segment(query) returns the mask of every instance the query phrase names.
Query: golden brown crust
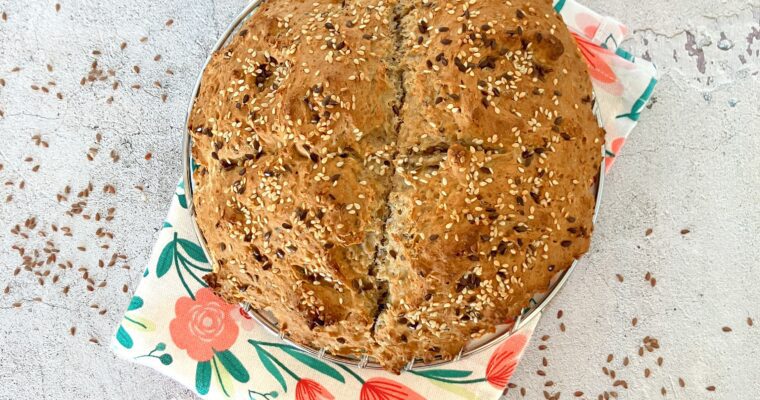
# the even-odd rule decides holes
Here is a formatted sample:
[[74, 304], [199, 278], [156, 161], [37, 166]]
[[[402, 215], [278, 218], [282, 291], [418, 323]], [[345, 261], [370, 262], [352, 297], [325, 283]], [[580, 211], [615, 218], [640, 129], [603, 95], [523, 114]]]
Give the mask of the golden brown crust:
[[242, 33], [214, 57], [206, 71], [190, 124], [196, 161], [194, 206], [215, 267], [207, 279], [216, 292], [233, 302], [245, 301], [273, 313], [292, 340], [339, 354], [368, 354], [395, 372], [412, 358], [453, 358], [467, 341], [518, 315], [533, 294], [546, 289], [552, 277], [589, 249], [594, 199], [590, 190], [599, 168], [603, 133], [592, 114], [591, 83], [573, 39], [547, 0], [510, 2], [487, 0], [448, 3], [437, 1], [269, 1], [245, 23]]

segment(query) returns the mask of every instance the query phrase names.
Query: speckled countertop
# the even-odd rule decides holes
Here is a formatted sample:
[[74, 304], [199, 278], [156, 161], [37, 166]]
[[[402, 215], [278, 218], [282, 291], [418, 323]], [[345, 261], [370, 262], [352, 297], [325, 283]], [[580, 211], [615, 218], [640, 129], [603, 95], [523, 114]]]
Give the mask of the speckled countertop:
[[[192, 399], [194, 395], [163, 376], [115, 358], [105, 346], [139, 278], [180, 173], [180, 139], [189, 92], [212, 44], [245, 1], [136, 0], [127, 2], [75, 0], [0, 0], [0, 207], [0, 291], [0, 399]], [[760, 100], [760, 1], [697, 0], [587, 1], [588, 6], [630, 24], [636, 37], [627, 46], [635, 54], [656, 60], [662, 77], [645, 115], [608, 179], [591, 252], [547, 312], [507, 394], [507, 399], [590, 398], [614, 390], [621, 399], [756, 399], [760, 390], [760, 256]]]

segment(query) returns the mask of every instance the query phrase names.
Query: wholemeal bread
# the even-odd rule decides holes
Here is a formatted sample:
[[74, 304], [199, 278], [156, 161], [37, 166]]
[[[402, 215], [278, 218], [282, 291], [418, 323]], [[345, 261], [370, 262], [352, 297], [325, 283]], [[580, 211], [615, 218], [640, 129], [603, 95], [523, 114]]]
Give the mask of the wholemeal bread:
[[285, 1], [266, 0], [225, 48], [215, 54], [206, 71], [189, 122], [196, 168], [193, 205], [215, 269], [205, 278], [211, 288], [230, 302], [245, 302], [272, 313], [291, 340], [338, 354], [371, 356], [389, 370], [398, 371], [412, 359], [454, 358], [468, 341], [519, 315], [533, 294], [545, 290], [553, 276], [569, 267], [589, 246], [594, 205], [591, 189], [599, 169], [603, 134], [592, 112], [592, 90], [587, 71], [571, 35], [547, 0], [521, 1], [474, 0], [451, 2], [408, 0]]

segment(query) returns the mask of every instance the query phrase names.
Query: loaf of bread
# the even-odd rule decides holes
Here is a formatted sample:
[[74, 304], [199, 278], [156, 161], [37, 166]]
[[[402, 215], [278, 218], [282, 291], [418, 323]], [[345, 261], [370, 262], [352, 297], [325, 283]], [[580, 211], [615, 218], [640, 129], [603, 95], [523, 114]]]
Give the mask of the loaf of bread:
[[437, 0], [265, 0], [226, 47], [215, 54], [205, 73], [189, 122], [195, 163], [193, 202], [214, 269], [205, 279], [215, 292], [230, 302], [245, 302], [272, 313], [289, 339], [336, 354], [369, 356], [396, 373], [411, 360], [452, 359], [467, 342], [518, 316], [534, 294], [546, 290], [553, 276], [566, 269], [588, 249], [595, 203], [591, 189], [599, 171], [603, 133], [592, 112], [592, 89], [586, 67], [570, 34], [547, 0], [468, 0], [448, 2]]

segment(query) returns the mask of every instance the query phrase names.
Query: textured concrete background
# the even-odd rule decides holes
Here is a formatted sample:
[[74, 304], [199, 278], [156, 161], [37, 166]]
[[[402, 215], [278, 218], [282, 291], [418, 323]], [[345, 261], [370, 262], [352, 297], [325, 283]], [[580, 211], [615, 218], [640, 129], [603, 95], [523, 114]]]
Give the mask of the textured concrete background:
[[[0, 291], [0, 345], [0, 399], [191, 399], [194, 395], [152, 371], [114, 358], [105, 346], [138, 280], [179, 175], [181, 127], [191, 87], [211, 46], [245, 1], [137, 0], [125, 2], [85, 0], [57, 0], [0, 0], [0, 183]], [[760, 398], [760, 245], [760, 77], [760, 1], [696, 0], [587, 0], [595, 9], [623, 20], [636, 30], [632, 53], [655, 60], [663, 74], [653, 100], [608, 180], [591, 252], [543, 319], [506, 398], [596, 398], [614, 390], [620, 399], [737, 399]], [[92, 191], [77, 196], [91, 182]], [[91, 74], [96, 81], [79, 84]]]

